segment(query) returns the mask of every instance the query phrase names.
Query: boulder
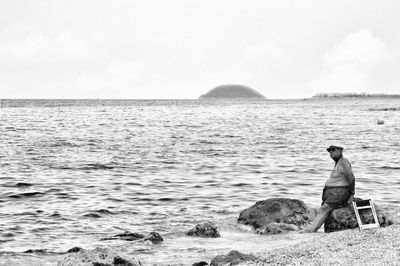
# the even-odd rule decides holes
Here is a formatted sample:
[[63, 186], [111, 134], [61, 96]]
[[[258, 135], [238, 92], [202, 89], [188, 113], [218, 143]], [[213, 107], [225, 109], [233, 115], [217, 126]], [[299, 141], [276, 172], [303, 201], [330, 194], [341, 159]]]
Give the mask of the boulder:
[[118, 239], [128, 241], [135, 241], [144, 238], [144, 235], [139, 233], [134, 233], [127, 231], [123, 232], [125, 233], [118, 234], [112, 237], [104, 238], [100, 239], [103, 240], [114, 240]]
[[244, 254], [234, 250], [230, 252], [226, 255], [219, 255], [212, 259], [210, 265], [213, 266], [234, 265], [236, 265], [240, 263], [249, 262], [253, 262], [257, 260], [257, 257], [253, 255], [249, 254]]
[[203, 266], [210, 265], [208, 263], [204, 261], [200, 261], [200, 262], [193, 263], [192, 266]]
[[33, 253], [41, 255], [44, 255], [50, 253], [46, 250], [48, 249], [29, 249], [23, 252], [24, 253]]
[[316, 209], [307, 207], [303, 201], [295, 199], [283, 198], [272, 198], [265, 200], [256, 202], [256, 204], [242, 211], [239, 216], [238, 221], [240, 223], [253, 226], [259, 233], [273, 234], [302, 229], [304, 225], [309, 225], [314, 220], [317, 211]]
[[299, 229], [298, 226], [292, 224], [282, 223], [271, 223], [269, 224], [261, 227], [257, 229], [256, 230], [257, 233], [262, 234], [277, 234], [289, 231], [295, 231]]
[[159, 243], [163, 241], [163, 240], [162, 236], [158, 233], [156, 232], [152, 232], [146, 235], [145, 235], [138, 233], [132, 233], [128, 231], [124, 232], [125, 233], [114, 235], [116, 236], [105, 238], [100, 239], [103, 240], [117, 240], [134, 241], [141, 240], [146, 241], [150, 241], [153, 243]]
[[150, 241], [154, 244], [157, 244], [163, 242], [163, 238], [162, 237], [159, 233], [155, 232], [152, 232], [150, 233], [143, 238], [144, 241]]
[[[358, 224], [354, 210], [352, 205], [348, 205], [341, 208], [336, 209], [332, 211], [325, 222], [324, 227], [324, 232], [332, 232], [341, 230], [359, 228]], [[389, 225], [393, 224], [393, 219], [390, 214], [388, 210], [385, 209], [374, 204], [374, 207], [376, 211], [378, 220], [381, 227], [389, 226]], [[360, 218], [364, 224], [374, 223], [374, 219], [372, 213], [370, 209], [363, 210], [359, 210]], [[354, 198], [353, 200], [357, 202], [363, 200], [360, 198]]]
[[204, 223], [202, 224], [197, 224], [196, 227], [187, 232], [187, 235], [192, 236], [205, 237], [212, 238], [216, 238], [220, 237], [220, 233], [218, 232], [217, 228], [214, 224], [210, 223]]
[[83, 250], [81, 247], [78, 247], [76, 246], [72, 248], [67, 251], [66, 253], [75, 253], [80, 251]]
[[57, 266], [77, 266], [75, 265], [83, 266], [106, 265], [131, 266], [138, 266], [142, 264], [133, 258], [127, 258], [128, 256], [121, 256], [115, 252], [110, 249], [106, 248], [97, 248], [92, 250], [87, 250], [83, 249], [78, 252], [70, 253], [65, 256], [62, 260], [58, 261]]

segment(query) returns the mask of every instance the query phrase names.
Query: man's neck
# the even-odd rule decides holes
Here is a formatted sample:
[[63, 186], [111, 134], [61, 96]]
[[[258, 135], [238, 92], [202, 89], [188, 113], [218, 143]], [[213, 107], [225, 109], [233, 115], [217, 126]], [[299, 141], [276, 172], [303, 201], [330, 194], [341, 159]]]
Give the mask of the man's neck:
[[336, 159], [334, 159], [335, 163], [337, 163], [343, 156], [342, 155]]

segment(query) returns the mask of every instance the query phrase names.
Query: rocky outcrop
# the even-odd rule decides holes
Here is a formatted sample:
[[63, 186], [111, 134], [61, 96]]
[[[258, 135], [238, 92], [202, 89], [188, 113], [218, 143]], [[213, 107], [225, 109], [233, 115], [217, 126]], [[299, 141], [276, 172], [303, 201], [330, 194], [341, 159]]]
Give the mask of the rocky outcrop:
[[[341, 230], [359, 228], [358, 224], [354, 210], [352, 204], [347, 206], [333, 210], [330, 214], [325, 222], [324, 227], [325, 232], [332, 232]], [[393, 220], [388, 210], [385, 209], [374, 204], [380, 226], [384, 227], [393, 224]], [[374, 219], [372, 213], [370, 209], [363, 210], [359, 210], [360, 218], [364, 224], [374, 223]], [[362, 200], [361, 198], [353, 198], [357, 202]]]
[[246, 262], [253, 262], [257, 260], [257, 257], [253, 255], [249, 254], [244, 254], [234, 250], [230, 252], [226, 255], [221, 255], [217, 256], [213, 259], [212, 260], [210, 264], [212, 266], [235, 265]]
[[200, 262], [193, 263], [192, 266], [203, 266], [210, 265], [208, 263], [204, 261], [200, 261]]
[[157, 244], [163, 242], [163, 238], [162, 237], [159, 233], [155, 232], [152, 232], [150, 233], [143, 238], [143, 241], [149, 241], [153, 243], [153, 244]]
[[63, 259], [58, 262], [57, 266], [77, 266], [75, 265], [84, 266], [104, 265], [133, 266], [138, 266], [142, 264], [133, 258], [129, 258], [125, 255], [121, 256], [113, 251], [107, 248], [97, 248], [92, 250], [85, 250], [83, 249], [78, 252], [67, 254]]
[[270, 199], [259, 201], [254, 205], [242, 211], [239, 216], [238, 222], [244, 224], [251, 225], [256, 229], [258, 233], [267, 234], [273, 234], [302, 229], [304, 225], [310, 224], [314, 220], [316, 213], [316, 209], [310, 208], [302, 201], [294, 199], [284, 198], [270, 198]]
[[269, 224], [261, 227], [257, 229], [256, 230], [257, 233], [262, 234], [277, 234], [290, 231], [295, 231], [299, 229], [299, 227], [295, 225], [291, 224], [283, 223], [271, 223]]
[[233, 99], [241, 99], [245, 98], [260, 99], [264, 99], [265, 97], [261, 94], [253, 89], [247, 86], [241, 85], [231, 84], [227, 84], [229, 85], [221, 85], [217, 87], [214, 88], [205, 94], [200, 96], [200, 99], [214, 99], [218, 98]]
[[102, 238], [101, 240], [116, 240], [116, 239], [128, 241], [135, 241], [144, 238], [144, 235], [139, 233], [134, 233], [127, 231], [123, 232], [125, 233], [118, 234], [114, 236], [106, 238]]
[[202, 224], [197, 224], [194, 228], [187, 232], [187, 235], [192, 236], [205, 237], [212, 238], [216, 238], [220, 237], [220, 233], [218, 232], [217, 228], [214, 224], [210, 223], [204, 223]]
[[66, 253], [74, 253], [79, 252], [84, 249], [80, 247], [75, 246], [77, 247], [74, 247], [68, 250]]
[[146, 235], [145, 235], [138, 233], [133, 233], [128, 231], [124, 232], [125, 233], [114, 235], [116, 236], [105, 238], [100, 239], [103, 240], [116, 240], [135, 241], [139, 240], [146, 241], [150, 241], [155, 244], [158, 243], [162, 242], [163, 240], [162, 236], [158, 233], [156, 232], [152, 232]]

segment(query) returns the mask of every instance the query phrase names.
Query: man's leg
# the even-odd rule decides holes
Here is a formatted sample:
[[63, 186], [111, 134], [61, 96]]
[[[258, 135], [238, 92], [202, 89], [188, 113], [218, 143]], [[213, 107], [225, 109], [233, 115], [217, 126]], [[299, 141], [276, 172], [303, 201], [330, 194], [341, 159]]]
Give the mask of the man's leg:
[[317, 232], [318, 230], [322, 225], [325, 221], [329, 214], [329, 213], [334, 209], [327, 204], [325, 202], [319, 209], [315, 218], [312, 225], [309, 227], [307, 231], [312, 232]]

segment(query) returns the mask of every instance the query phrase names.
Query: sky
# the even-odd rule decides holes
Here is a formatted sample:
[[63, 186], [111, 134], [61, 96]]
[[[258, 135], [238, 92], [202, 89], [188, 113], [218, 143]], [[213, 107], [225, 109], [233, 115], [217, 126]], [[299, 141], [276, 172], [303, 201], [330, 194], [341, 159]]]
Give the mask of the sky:
[[270, 99], [294, 99], [311, 97], [318, 93], [331, 92], [400, 93], [400, 15], [400, 1], [344, 0], [327, 1], [323, 0], [282, 0], [278, 1], [260, 0], [241, 1], [235, 0], [108, 0], [0, 0], [0, 98], [46, 98], [145, 99], [195, 99], [218, 85], [227, 84], [241, 84], [249, 86]]

